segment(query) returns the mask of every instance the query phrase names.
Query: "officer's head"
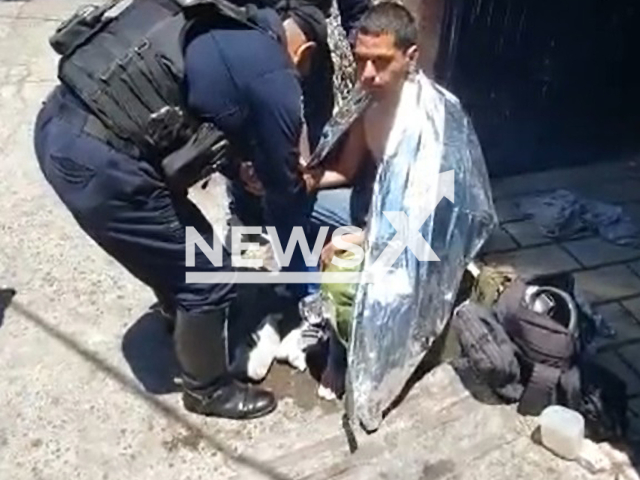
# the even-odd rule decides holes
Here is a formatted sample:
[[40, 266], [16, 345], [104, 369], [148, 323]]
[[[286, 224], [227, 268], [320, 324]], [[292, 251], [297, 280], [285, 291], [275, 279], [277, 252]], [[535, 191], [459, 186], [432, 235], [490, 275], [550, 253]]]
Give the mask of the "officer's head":
[[281, 12], [287, 44], [287, 48], [293, 62], [302, 74], [306, 74], [310, 67], [311, 58], [318, 44], [326, 43], [327, 39], [327, 28], [325, 16], [316, 6], [306, 3], [302, 0], [292, 1], [294, 2], [287, 2], [287, 8]]
[[390, 1], [384, 1], [371, 7], [361, 20], [358, 27], [355, 42], [354, 54], [358, 76], [362, 86], [376, 97], [380, 99], [398, 94], [408, 74], [416, 65], [418, 53], [417, 40], [417, 26], [414, 17], [403, 5]]

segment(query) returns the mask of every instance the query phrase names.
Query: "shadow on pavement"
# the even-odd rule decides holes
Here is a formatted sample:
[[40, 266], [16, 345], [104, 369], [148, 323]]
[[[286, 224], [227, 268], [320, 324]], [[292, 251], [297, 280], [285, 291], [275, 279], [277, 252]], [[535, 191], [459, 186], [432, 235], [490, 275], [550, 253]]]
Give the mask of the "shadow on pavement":
[[149, 394], [133, 380], [91, 351], [87, 349], [75, 340], [37, 314], [18, 302], [13, 301], [11, 308], [25, 319], [73, 352], [118, 383], [127, 391], [143, 400], [157, 412], [166, 418], [180, 425], [187, 430], [188, 434], [194, 438], [200, 439], [210, 447], [216, 450], [240, 466], [251, 469], [271, 480], [293, 480], [290, 476], [286, 475], [248, 455], [238, 453], [214, 436], [205, 431], [189, 418], [187, 413], [170, 405], [166, 404], [157, 397]]
[[4, 315], [5, 311], [9, 306], [11, 304], [12, 300], [16, 294], [16, 292], [14, 289], [6, 288], [2, 288], [0, 291], [0, 326], [2, 326], [4, 319]]
[[[167, 320], [154, 305], [146, 313], [132, 324], [123, 336], [122, 345], [123, 354], [137, 380], [141, 383], [147, 392], [158, 395], [173, 393], [180, 390], [174, 379], [181, 374], [176, 357], [172, 337]], [[262, 319], [269, 313], [284, 308], [278, 302], [272, 285], [239, 284], [237, 288], [236, 308], [231, 315], [227, 330], [229, 363], [233, 363], [236, 347], [242, 344], [254, 345], [250, 333], [255, 332]], [[294, 311], [280, 319], [279, 327], [282, 338], [300, 321]]]
[[178, 391], [179, 387], [174, 380], [180, 373], [178, 364], [175, 356], [172, 338], [166, 319], [156, 310], [150, 310], [129, 327], [122, 340], [122, 351], [124, 356], [137, 380], [141, 383], [147, 392], [154, 394], [168, 394]]

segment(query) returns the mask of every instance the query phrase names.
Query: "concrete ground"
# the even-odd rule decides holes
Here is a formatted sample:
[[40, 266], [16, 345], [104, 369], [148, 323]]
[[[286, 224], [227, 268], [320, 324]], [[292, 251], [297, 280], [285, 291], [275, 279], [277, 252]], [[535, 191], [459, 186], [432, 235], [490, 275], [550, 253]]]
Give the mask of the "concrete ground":
[[[340, 425], [340, 406], [317, 401], [314, 384], [308, 377], [281, 367], [269, 379], [280, 397], [280, 409], [267, 418], [247, 423], [205, 419], [184, 413], [172, 379], [175, 369], [169, 338], [147, 308], [155, 301], [151, 293], [84, 236], [42, 177], [34, 157], [31, 139], [33, 122], [41, 101], [55, 83], [55, 58], [46, 41], [59, 22], [85, 0], [0, 1], [0, 195], [3, 213], [0, 217], [0, 285], [18, 292], [8, 308], [0, 308], [0, 479], [167, 479], [373, 479], [545, 478], [549, 479], [590, 478], [577, 466], [558, 460], [529, 440], [532, 424], [506, 407], [491, 405], [468, 392], [448, 367], [439, 368], [424, 380], [378, 434], [360, 440], [362, 448], [356, 456], [349, 455]], [[496, 261], [519, 262], [521, 258], [550, 259], [558, 268], [585, 269], [584, 281], [594, 286], [593, 295], [601, 295], [599, 262], [589, 257], [590, 239], [563, 246], [528, 247], [520, 254], [521, 245], [533, 243], [511, 223], [492, 242]], [[612, 255], [603, 271], [612, 282], [603, 308], [623, 312], [623, 323], [634, 333], [637, 319], [625, 316], [638, 306], [634, 296], [640, 292], [640, 279], [630, 276], [636, 264], [622, 265], [635, 257], [602, 247]], [[224, 220], [221, 184], [215, 181], [205, 190], [193, 194], [215, 224]], [[633, 335], [612, 351], [614, 358], [630, 368], [634, 365]], [[635, 178], [628, 174], [625, 190], [636, 199]], [[9, 303], [10, 292], [0, 291], [0, 306]], [[499, 205], [506, 219], [509, 191]], [[618, 194], [614, 181], [609, 193]], [[513, 187], [508, 182], [496, 191]]]
[[[233, 474], [237, 464], [251, 461], [241, 456], [250, 439], [267, 433], [276, 435], [292, 422], [312, 422], [327, 410], [316, 405], [312, 383], [308, 384], [309, 395], [293, 398], [287, 391], [292, 373], [283, 371], [279, 378], [281, 402], [279, 412], [263, 420], [247, 423], [208, 421], [182, 414], [180, 399], [172, 382], [174, 371], [170, 340], [157, 319], [147, 314], [154, 295], [97, 247], [81, 231], [41, 176], [32, 147], [33, 122], [39, 106], [55, 82], [56, 58], [46, 41], [61, 20], [85, 0], [37, 0], [29, 1], [0, 1], [0, 188], [3, 212], [0, 216], [0, 284], [18, 291], [0, 323], [0, 479], [69, 479], [146, 478], [167, 479], [226, 478]], [[219, 184], [212, 184], [204, 208], [215, 223], [224, 219]]]
[[565, 189], [587, 198], [621, 206], [624, 213], [640, 226], [640, 163], [640, 159], [560, 170], [508, 178], [494, 182], [494, 198], [501, 221], [501, 226], [486, 245], [484, 259], [489, 264], [515, 266], [519, 272], [526, 274], [544, 274], [560, 272], [573, 272], [578, 287], [593, 307], [616, 331], [615, 337], [598, 339], [598, 362], [615, 373], [627, 383], [630, 409], [631, 439], [634, 443], [640, 442], [640, 250], [615, 245], [594, 234], [582, 234], [566, 241], [555, 242], [543, 236], [532, 220], [525, 219], [517, 206], [520, 199], [529, 195], [561, 189]]

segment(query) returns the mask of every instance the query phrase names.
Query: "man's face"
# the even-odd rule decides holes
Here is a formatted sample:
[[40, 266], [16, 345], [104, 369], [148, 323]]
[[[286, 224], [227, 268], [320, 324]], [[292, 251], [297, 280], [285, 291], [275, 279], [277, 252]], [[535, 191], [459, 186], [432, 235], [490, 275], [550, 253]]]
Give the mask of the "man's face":
[[356, 39], [354, 54], [358, 78], [365, 90], [369, 92], [377, 99], [382, 99], [399, 92], [409, 72], [411, 63], [414, 59], [416, 50], [414, 46], [405, 52], [395, 46], [394, 41], [394, 36], [389, 34], [375, 35], [359, 34]]

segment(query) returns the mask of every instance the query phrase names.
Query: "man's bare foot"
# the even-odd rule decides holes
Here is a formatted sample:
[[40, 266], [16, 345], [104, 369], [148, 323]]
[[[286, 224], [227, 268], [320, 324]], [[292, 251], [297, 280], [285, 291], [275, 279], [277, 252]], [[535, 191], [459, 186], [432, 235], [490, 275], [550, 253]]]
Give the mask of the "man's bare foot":
[[345, 381], [347, 365], [346, 349], [340, 341], [336, 338], [335, 333], [332, 333], [329, 343], [329, 348], [327, 364], [322, 374], [320, 381], [320, 385], [318, 389], [318, 396], [326, 400], [334, 400], [342, 398], [345, 392]]

